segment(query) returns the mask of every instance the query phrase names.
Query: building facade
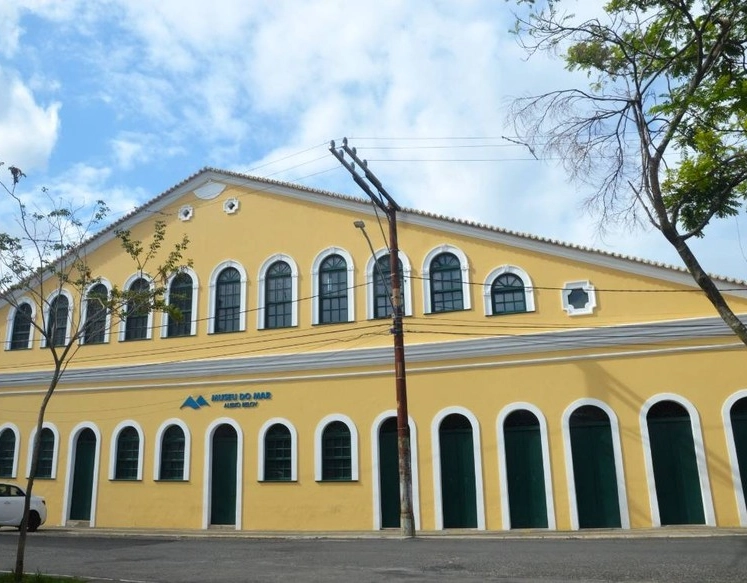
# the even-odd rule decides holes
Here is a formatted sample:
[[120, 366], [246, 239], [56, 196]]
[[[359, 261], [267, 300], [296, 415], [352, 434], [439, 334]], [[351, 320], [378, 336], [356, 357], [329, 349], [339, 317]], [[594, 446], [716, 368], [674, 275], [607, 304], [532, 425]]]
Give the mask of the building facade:
[[[35, 491], [48, 499], [48, 524], [181, 529], [231, 528], [255, 531], [379, 530], [400, 524], [388, 251], [371, 204], [364, 200], [207, 168], [154, 199], [87, 243], [87, 261], [101, 280], [81, 298], [68, 291], [48, 298], [43, 308], [23, 300], [17, 309], [0, 304], [0, 318], [7, 323], [0, 363], [0, 479], [23, 481], [28, 476], [38, 408], [49, 381], [49, 356], [28, 323], [41, 308], [74, 325], [87, 325], [84, 337], [47, 410]], [[403, 296], [415, 520], [417, 530], [635, 528], [675, 524], [747, 527], [747, 383], [743, 370], [745, 350], [682, 270], [410, 210], [398, 217]], [[123, 322], [113, 322], [91, 299], [116, 287], [151, 286], [147, 273], [138, 273], [113, 234], [120, 227], [147, 241], [156, 217], [167, 220], [169, 238], [189, 237], [192, 267], [170, 280], [168, 300], [181, 308], [183, 319], [132, 310]], [[737, 313], [747, 314], [747, 287], [742, 281], [716, 280]], [[352, 222], [366, 220], [375, 253]]]

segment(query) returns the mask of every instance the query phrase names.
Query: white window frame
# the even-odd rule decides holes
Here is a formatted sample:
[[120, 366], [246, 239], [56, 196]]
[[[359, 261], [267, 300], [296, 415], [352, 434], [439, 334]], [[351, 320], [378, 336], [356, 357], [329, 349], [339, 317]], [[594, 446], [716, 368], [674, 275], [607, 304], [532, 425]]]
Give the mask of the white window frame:
[[522, 279], [524, 286], [525, 312], [516, 312], [519, 313], [527, 313], [535, 311], [534, 291], [532, 281], [528, 273], [519, 267], [512, 265], [503, 265], [492, 270], [485, 279], [483, 292], [485, 316], [502, 315], [513, 315], [511, 314], [496, 314], [493, 312], [492, 293], [492, 288], [493, 284], [498, 277], [504, 274], [512, 274]]
[[33, 348], [34, 334], [36, 330], [35, 322], [36, 318], [36, 305], [29, 296], [22, 296], [16, 303], [16, 304], [10, 307], [8, 314], [6, 328], [6, 339], [5, 350], [11, 350], [13, 326], [18, 307], [25, 303], [31, 305], [30, 327], [29, 338], [27, 348]]
[[[49, 478], [38, 478], [41, 479], [56, 479], [57, 475], [57, 471], [60, 441], [60, 436], [59, 431], [54, 423], [48, 422], [43, 422], [42, 430], [46, 428], [51, 430], [54, 436], [54, 442], [51, 472]], [[33, 446], [37, 430], [35, 426], [31, 431], [28, 449], [26, 471], [26, 479], [30, 476], [33, 454]]]
[[639, 419], [649, 496], [652, 526], [661, 527], [661, 520], [656, 489], [647, 419], [647, 415], [651, 407], [659, 402], [667, 400], [675, 402], [685, 408], [689, 414], [694, 445], [694, 450], [699, 477], [705, 522], [706, 526], [716, 526], [715, 513], [709, 476], [706, 461], [706, 456], [699, 414], [697, 410], [691, 402], [681, 396], [671, 393], [659, 393], [648, 399], [642, 406]]
[[0, 424], [0, 435], [6, 430], [10, 431], [14, 434], [15, 440], [14, 446], [13, 461], [10, 478], [14, 480], [17, 476], [20, 450], [20, 432], [18, 428], [14, 423], [8, 422]]
[[630, 519], [628, 506], [625, 476], [619, 425], [617, 417], [613, 409], [603, 401], [591, 398], [581, 398], [570, 404], [562, 414], [562, 425], [567, 483], [568, 489], [571, 529], [580, 530], [575, 485], [575, 474], [573, 465], [572, 446], [570, 432], [570, 417], [578, 408], [589, 405], [600, 409], [605, 412], [609, 419], [615, 465], [621, 528], [630, 530]]
[[[594, 287], [589, 280], [581, 280], [577, 281], [569, 282], [564, 283], [561, 293], [562, 309], [570, 316], [588, 315], [593, 313], [597, 305], [596, 294]], [[582, 289], [588, 294], [588, 302], [586, 306], [582, 308], [575, 308], [569, 301], [569, 295], [576, 289]]]
[[118, 439], [121, 432], [126, 428], [131, 427], [135, 429], [138, 435], [139, 440], [138, 455], [138, 464], [136, 481], [142, 481], [143, 477], [144, 436], [141, 426], [134, 420], [129, 419], [119, 423], [112, 432], [110, 447], [109, 480], [115, 480], [120, 481], [116, 477], [116, 466], [118, 451]]
[[557, 529], [554, 502], [551, 461], [549, 450], [549, 439], [546, 419], [541, 410], [533, 404], [526, 402], [515, 402], [508, 405], [501, 410], [496, 421], [496, 431], [498, 447], [499, 482], [500, 487], [501, 501], [502, 529], [507, 530], [512, 529], [510, 514], [510, 502], [509, 498], [504, 426], [505, 421], [508, 416], [517, 411], [527, 411], [535, 415], [538, 420], [540, 433], [544, 483], [548, 530], [553, 530]]
[[51, 303], [59, 296], [63, 296], [67, 299], [68, 303], [65, 334], [65, 346], [69, 343], [71, 336], [73, 321], [73, 315], [74, 305], [72, 295], [66, 289], [62, 288], [54, 291], [48, 295], [43, 304], [43, 317], [42, 321], [44, 332], [41, 336], [41, 347], [44, 348], [48, 346], [47, 329], [50, 317], [50, 311]]
[[[168, 306], [170, 299], [171, 285], [176, 276], [183, 272], [192, 278], [192, 302], [191, 311], [190, 336], [195, 336], [197, 332], [198, 308], [199, 279], [195, 271], [188, 267], [183, 269], [178, 273], [172, 274], [167, 281], [164, 300]], [[168, 313], [164, 311], [161, 316], [161, 329], [160, 338], [168, 338], [168, 327], [169, 317]]]
[[265, 323], [266, 297], [266, 277], [268, 268], [278, 261], [282, 261], [288, 264], [291, 270], [291, 299], [292, 303], [291, 308], [291, 327], [298, 327], [298, 311], [299, 295], [298, 288], [299, 272], [298, 267], [294, 259], [287, 254], [277, 253], [266, 259], [260, 267], [258, 274], [258, 299], [257, 322], [257, 329], [260, 330], [266, 329]]
[[[135, 273], [126, 280], [123, 289], [128, 291], [132, 285], [139, 279], [143, 279], [147, 281], [150, 287], [151, 293], [155, 288], [153, 280], [147, 273]], [[125, 312], [124, 317], [120, 319], [119, 326], [119, 342], [125, 342], [127, 319], [127, 308], [125, 304], [124, 308]], [[153, 325], [153, 310], [149, 310], [148, 315], [146, 333], [146, 339], [148, 340], [152, 339]]]
[[176, 418], [172, 418], [163, 422], [159, 428], [156, 434], [154, 464], [154, 481], [164, 482], [179, 481], [180, 480], [165, 480], [160, 478], [160, 468], [161, 458], [162, 440], [164, 432], [172, 425], [177, 425], [183, 430], [185, 439], [184, 455], [183, 474], [181, 481], [189, 481], [190, 476], [191, 456], [191, 434], [186, 423], [180, 419]]
[[323, 261], [331, 255], [340, 255], [346, 261], [347, 269], [347, 291], [348, 317], [347, 322], [355, 322], [355, 304], [354, 306], [355, 292], [354, 263], [352, 257], [349, 252], [342, 248], [336, 247], [328, 247], [319, 253], [315, 258], [312, 265], [312, 325], [320, 325], [320, 295], [319, 281], [320, 267]]
[[355, 482], [359, 480], [359, 442], [357, 429], [354, 423], [348, 416], [340, 414], [330, 414], [322, 419], [318, 424], [315, 430], [314, 442], [315, 444], [315, 482], [331, 482], [323, 479], [323, 449], [322, 438], [325, 428], [332, 422], [339, 421], [345, 424], [348, 428], [350, 432], [351, 446], [351, 477], [350, 482]]
[[[87, 314], [87, 301], [92, 289], [97, 285], [101, 284], [105, 286], [107, 290], [107, 298], [111, 297], [112, 284], [107, 279], [102, 278], [88, 285], [81, 300], [81, 316], [79, 324], [79, 335], [78, 342], [82, 345], [86, 345], [84, 342], [84, 328], [86, 324]], [[110, 311], [106, 310], [105, 318], [104, 339], [103, 344], [109, 343], [110, 339], [111, 315]]]
[[743, 389], [730, 396], [725, 402], [722, 408], [722, 416], [730, 464], [733, 489], [735, 494], [740, 524], [743, 527], [747, 526], [747, 505], [746, 500], [747, 494], [742, 487], [741, 472], [737, 455], [731, 418], [731, 409], [739, 400], [747, 398], [747, 389]]
[[210, 275], [209, 284], [209, 296], [207, 325], [209, 334], [215, 334], [215, 310], [217, 278], [222, 271], [229, 267], [233, 267], [239, 272], [241, 280], [240, 291], [240, 302], [239, 331], [244, 332], [246, 328], [247, 296], [247, 289], [248, 279], [246, 269], [238, 262], [230, 259], [222, 262], [215, 267]]
[[477, 417], [469, 410], [463, 407], [453, 406], [440, 410], [434, 417], [431, 424], [431, 441], [433, 449], [433, 474], [435, 530], [443, 530], [443, 498], [441, 482], [440, 443], [440, 424], [448, 416], [452, 414], [458, 414], [467, 418], [472, 427], [472, 433], [474, 457], [475, 485], [475, 495], [477, 519], [477, 530], [486, 530], [484, 485], [480, 431], [480, 426]]
[[[375, 318], [375, 271], [378, 260], [382, 257], [390, 255], [390, 252], [386, 247], [378, 250], [368, 259], [365, 270], [366, 275], [367, 319], [371, 320]], [[412, 270], [410, 261], [406, 254], [399, 250], [398, 255], [399, 259], [402, 264], [403, 278], [401, 285], [404, 300], [403, 311], [403, 316], [412, 316], [412, 305], [411, 274]]]
[[260, 428], [258, 434], [258, 481], [262, 482], [267, 481], [264, 473], [265, 457], [265, 440], [266, 434], [269, 428], [277, 424], [283, 425], [289, 430], [291, 437], [291, 475], [290, 482], [298, 482], [298, 437], [296, 428], [289, 420], [279, 417], [268, 419]]
[[443, 253], [450, 253], [456, 256], [460, 263], [463, 299], [463, 310], [471, 310], [471, 295], [469, 275], [469, 263], [467, 257], [462, 250], [455, 246], [448, 244], [443, 244], [432, 249], [428, 253], [425, 257], [422, 270], [423, 286], [423, 301], [425, 314], [438, 313], [449, 313], [447, 312], [433, 312], [432, 308], [431, 295], [430, 266], [435, 257]]

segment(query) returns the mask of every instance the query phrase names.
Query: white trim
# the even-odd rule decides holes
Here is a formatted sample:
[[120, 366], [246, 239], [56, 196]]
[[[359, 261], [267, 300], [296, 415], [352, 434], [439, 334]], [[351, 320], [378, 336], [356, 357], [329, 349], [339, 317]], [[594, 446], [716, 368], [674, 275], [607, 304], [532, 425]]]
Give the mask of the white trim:
[[210, 525], [212, 495], [212, 469], [213, 437], [216, 429], [222, 425], [230, 425], [236, 432], [237, 441], [236, 464], [236, 490], [235, 513], [235, 530], [242, 530], [243, 484], [243, 432], [239, 423], [235, 420], [227, 417], [223, 417], [215, 420], [208, 426], [205, 433], [203, 479], [203, 501], [202, 528], [207, 529]]
[[236, 269], [240, 275], [240, 295], [239, 318], [239, 331], [246, 331], [247, 289], [248, 279], [246, 271], [242, 265], [236, 261], [232, 260], [225, 260], [217, 265], [211, 273], [209, 280], [209, 296], [207, 326], [209, 335], [215, 333], [215, 316], [216, 292], [217, 278], [224, 269], [231, 267]]
[[436, 530], [443, 530], [443, 504], [441, 484], [440, 439], [440, 425], [444, 418], [453, 414], [458, 414], [467, 418], [472, 426], [472, 433], [474, 454], [476, 499], [477, 529], [482, 530], [486, 529], [485, 514], [485, 507], [481, 451], [480, 427], [478, 419], [472, 412], [465, 408], [457, 406], [452, 406], [443, 409], [434, 416], [431, 426], [431, 440], [433, 451], [432, 457], [434, 492], [434, 514]]
[[257, 480], [261, 482], [267, 481], [264, 474], [265, 450], [265, 442], [266, 432], [273, 426], [277, 424], [283, 425], [289, 430], [291, 438], [291, 475], [290, 482], [298, 482], [298, 436], [296, 428], [289, 420], [279, 417], [275, 417], [266, 421], [260, 428], [258, 434], [258, 467]]
[[[739, 466], [731, 418], [731, 409], [740, 399], [747, 399], [747, 389], [742, 389], [729, 397], [725, 402], [722, 408], [722, 416], [727, 448], [731, 471], [731, 476], [733, 488], [735, 495], [737, 508], [740, 524], [743, 527], [747, 526], [747, 505], [745, 499], [746, 494], [743, 490], [742, 485], [741, 472], [742, 470]], [[747, 468], [742, 469], [747, 473]]]
[[[107, 291], [107, 299], [111, 296], [112, 285], [105, 277], [100, 279], [88, 285], [81, 299], [81, 315], [79, 325], [79, 336], [78, 343], [85, 346], [85, 339], [84, 328], [87, 322], [87, 301], [92, 289], [99, 284], [104, 285]], [[105, 344], [110, 341], [111, 311], [107, 309], [105, 313], [104, 334], [104, 339], [102, 343]]]
[[462, 250], [455, 246], [448, 244], [442, 244], [432, 249], [427, 254], [423, 262], [422, 272], [424, 313], [427, 314], [433, 313], [431, 302], [431, 292], [430, 269], [431, 263], [435, 257], [443, 253], [450, 253], [456, 256], [460, 263], [462, 284], [463, 304], [463, 310], [471, 310], [471, 289], [469, 277], [469, 263], [467, 257]]
[[[149, 285], [151, 292], [154, 290], [154, 283], [151, 277], [144, 273], [136, 273], [127, 278], [123, 287], [124, 290], [129, 290], [134, 283], [140, 279], [145, 280]], [[125, 304], [123, 317], [119, 320], [119, 335], [118, 340], [121, 342], [125, 342], [127, 322], [127, 307]], [[153, 310], [149, 310], [148, 313], [146, 333], [146, 339], [148, 340], [152, 339], [153, 325]], [[138, 340], [130, 340], [134, 342]]]
[[17, 426], [11, 422], [0, 424], [0, 436], [6, 430], [7, 430], [14, 434], [15, 441], [14, 446], [13, 460], [10, 478], [14, 480], [17, 476], [19, 461], [20, 445], [21, 435]]
[[[392, 409], [383, 412], [374, 419], [371, 428], [372, 478], [373, 500], [373, 530], [381, 530], [380, 470], [379, 433], [382, 424], [388, 419], [397, 417], [397, 411]], [[408, 423], [410, 434], [411, 475], [412, 495], [412, 505], [415, 531], [421, 529], [419, 485], [419, 475], [417, 437], [417, 429], [412, 417], [408, 417]]]
[[[587, 315], [592, 314], [597, 305], [596, 294], [594, 286], [587, 280], [568, 282], [564, 283], [561, 295], [562, 309], [570, 316]], [[582, 289], [588, 295], [588, 302], [583, 308], [577, 308], [572, 305], [569, 300], [571, 293], [577, 289]]]
[[[165, 287], [164, 300], [168, 306], [170, 299], [171, 286], [177, 275], [186, 274], [192, 278], [192, 300], [191, 311], [190, 336], [195, 336], [197, 332], [198, 310], [199, 279], [196, 273], [193, 269], [187, 267], [171, 275], [168, 280]], [[163, 311], [161, 315], [161, 327], [160, 338], [168, 338], [168, 329], [169, 315], [167, 311]]]
[[[365, 268], [366, 286], [366, 295], [367, 299], [366, 306], [367, 313], [366, 314], [367, 319], [374, 319], [375, 315], [375, 291], [374, 284], [375, 280], [374, 273], [376, 263], [381, 257], [390, 255], [388, 248], [383, 248], [376, 251], [368, 260]], [[412, 316], [412, 306], [411, 275], [412, 270], [410, 261], [406, 254], [399, 250], [398, 256], [402, 265], [403, 279], [401, 283], [404, 298], [403, 313], [404, 316]]]
[[34, 336], [36, 329], [35, 325], [34, 325], [36, 317], [36, 305], [29, 296], [22, 296], [15, 305], [11, 305], [8, 314], [6, 324], [6, 337], [5, 350], [11, 350], [13, 327], [17, 310], [17, 308], [24, 304], [28, 304], [31, 308], [31, 312], [29, 328], [29, 338], [27, 348], [29, 349], [33, 348]]
[[508, 486], [508, 472], [506, 460], [504, 424], [507, 417], [515, 411], [527, 411], [533, 414], [538, 421], [540, 431], [543, 472], [548, 530], [553, 530], [557, 529], [556, 522], [552, 477], [551, 462], [549, 451], [549, 439], [546, 419], [541, 410], [533, 404], [526, 402], [514, 402], [504, 407], [500, 412], [496, 421], [496, 429], [498, 448], [499, 479], [501, 502], [502, 528], [509, 531], [512, 527], [510, 517], [510, 504]]
[[70, 434], [68, 445], [68, 455], [65, 484], [63, 498], [63, 509], [61, 522], [61, 526], [66, 526], [68, 521], [71, 508], [74, 476], [75, 461], [77, 453], [77, 442], [83, 430], [89, 429], [94, 433], [96, 440], [94, 456], [94, 463], [92, 481], [91, 504], [89, 526], [96, 527], [97, 494], [98, 493], [101, 440], [101, 434], [96, 424], [86, 421], [78, 424], [74, 427]]
[[700, 420], [697, 409], [687, 399], [672, 393], [659, 393], [648, 399], [642, 406], [639, 419], [649, 495], [652, 526], [657, 527], [661, 526], [661, 521], [655, 483], [647, 419], [647, 415], [651, 407], [659, 402], [667, 400], [672, 401], [684, 407], [689, 414], [701, 492], [705, 522], [709, 526], [716, 526], [714, 509], [708, 473]]
[[289, 265], [291, 272], [291, 326], [294, 327], [298, 326], [298, 311], [299, 295], [298, 288], [299, 272], [297, 264], [293, 258], [286, 254], [278, 253], [266, 259], [259, 268], [257, 282], [258, 292], [257, 329], [261, 330], [265, 329], [266, 274], [270, 266], [277, 262], [282, 261]]
[[179, 426], [183, 430], [185, 439], [183, 473], [181, 481], [188, 481], [190, 477], [191, 453], [191, 434], [189, 428], [185, 422], [177, 418], [172, 418], [163, 422], [157, 431], [156, 435], [154, 457], [154, 472], [153, 479], [156, 481], [174, 481], [172, 480], [161, 480], [160, 475], [161, 451], [163, 434], [170, 426], [175, 425]]
[[41, 347], [44, 348], [49, 345], [47, 336], [49, 332], [47, 328], [50, 318], [50, 313], [51, 303], [59, 296], [64, 296], [68, 303], [67, 316], [65, 324], [65, 333], [64, 346], [66, 346], [70, 341], [73, 324], [73, 313], [74, 305], [72, 295], [65, 288], [55, 290], [48, 295], [43, 304], [42, 328], [44, 332], [41, 336]]
[[348, 317], [347, 322], [355, 322], [355, 307], [354, 303], [355, 295], [355, 281], [354, 264], [353, 259], [349, 252], [342, 248], [338, 247], [328, 247], [317, 254], [312, 265], [312, 325], [320, 325], [320, 307], [319, 296], [320, 292], [319, 279], [321, 263], [328, 257], [335, 254], [340, 256], [345, 260], [347, 269], [347, 311]]
[[129, 419], [119, 423], [113, 430], [111, 439], [110, 448], [109, 473], [108, 480], [117, 480], [116, 475], [116, 466], [118, 450], [118, 441], [119, 435], [123, 429], [130, 427], [134, 428], [138, 435], [138, 461], [137, 474], [135, 480], [142, 481], [143, 475], [144, 441], [144, 434], [140, 424], [136, 421]]
[[620, 436], [619, 422], [613, 409], [601, 400], [590, 398], [580, 398], [570, 404], [564, 411], [562, 417], [562, 428], [565, 453], [564, 459], [565, 461], [570, 513], [571, 530], [580, 530], [575, 483], [575, 474], [573, 466], [573, 455], [570, 431], [570, 417], [577, 409], [583, 406], [592, 406], [601, 409], [608, 417], [612, 441], [621, 528], [630, 530], [630, 522]]
[[511, 274], [515, 275], [521, 279], [524, 286], [525, 312], [535, 312], [534, 290], [532, 281], [528, 273], [519, 267], [511, 265], [503, 265], [492, 270], [485, 279], [483, 292], [484, 308], [484, 312], [486, 316], [490, 316], [497, 315], [493, 313], [492, 294], [492, 286], [496, 278], [504, 274]]
[[[56, 479], [57, 475], [57, 470], [60, 442], [60, 436], [59, 431], [54, 423], [44, 421], [42, 430], [46, 428], [52, 431], [54, 438], [54, 442], [52, 462], [51, 472], [49, 477], [40, 478], [36, 477], [36, 479]], [[26, 471], [26, 477], [27, 479], [30, 475], [33, 453], [33, 446], [37, 430], [35, 425], [30, 434], [28, 449]]]
[[348, 428], [350, 432], [351, 446], [351, 477], [350, 481], [354, 482], [359, 480], [359, 444], [357, 428], [353, 422], [348, 416], [340, 414], [330, 414], [325, 417], [316, 425], [314, 438], [315, 452], [314, 460], [315, 464], [315, 481], [320, 482], [328, 482], [323, 477], [323, 453], [322, 440], [323, 432], [330, 423], [337, 421], [344, 423]]

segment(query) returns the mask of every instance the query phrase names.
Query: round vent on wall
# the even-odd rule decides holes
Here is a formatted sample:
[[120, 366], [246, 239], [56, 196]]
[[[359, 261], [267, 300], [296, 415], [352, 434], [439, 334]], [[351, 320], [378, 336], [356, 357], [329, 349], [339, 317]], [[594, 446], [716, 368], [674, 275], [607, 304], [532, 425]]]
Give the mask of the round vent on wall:
[[223, 205], [223, 210], [228, 214], [234, 214], [239, 208], [239, 202], [237, 198], [230, 198], [225, 201]]
[[179, 209], [178, 216], [181, 221], [185, 222], [190, 220], [193, 216], [194, 210], [192, 206], [183, 206]]

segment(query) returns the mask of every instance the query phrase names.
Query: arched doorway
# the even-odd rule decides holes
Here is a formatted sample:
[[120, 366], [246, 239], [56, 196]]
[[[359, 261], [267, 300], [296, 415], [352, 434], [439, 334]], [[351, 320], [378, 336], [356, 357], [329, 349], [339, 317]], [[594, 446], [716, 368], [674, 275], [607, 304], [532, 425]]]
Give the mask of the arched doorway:
[[649, 436], [655, 486], [661, 525], [681, 524], [705, 524], [703, 500], [695, 451], [690, 415], [682, 405], [673, 401], [663, 400], [653, 405], [649, 410], [646, 417]]
[[522, 409], [511, 412], [505, 419], [503, 425], [503, 434], [506, 462], [506, 477], [511, 528], [547, 528], [548, 524], [543, 457], [539, 419], [530, 411]]
[[400, 526], [400, 498], [397, 417], [390, 417], [381, 424], [379, 431], [379, 484], [381, 519], [381, 528], [395, 528]]
[[237, 462], [238, 440], [237, 432], [231, 425], [222, 424], [214, 430], [212, 441], [210, 525], [236, 525], [237, 474]]
[[615, 528], [621, 526], [621, 517], [619, 503], [619, 496], [612, 434], [609, 416], [599, 407], [592, 405], [584, 405], [574, 410], [569, 419], [569, 427], [578, 524], [580, 528]]
[[75, 445], [75, 453], [69, 519], [77, 521], [90, 521], [94, 480], [94, 472], [96, 452], [96, 434], [89, 428], [85, 428], [78, 434]]
[[730, 410], [730, 417], [736, 455], [737, 465], [739, 469], [743, 497], [747, 497], [747, 397], [743, 397], [734, 403]]
[[444, 528], [477, 528], [477, 512], [475, 462], [475, 456], [471, 423], [464, 415], [452, 414], [442, 419], [439, 429], [442, 508]]

